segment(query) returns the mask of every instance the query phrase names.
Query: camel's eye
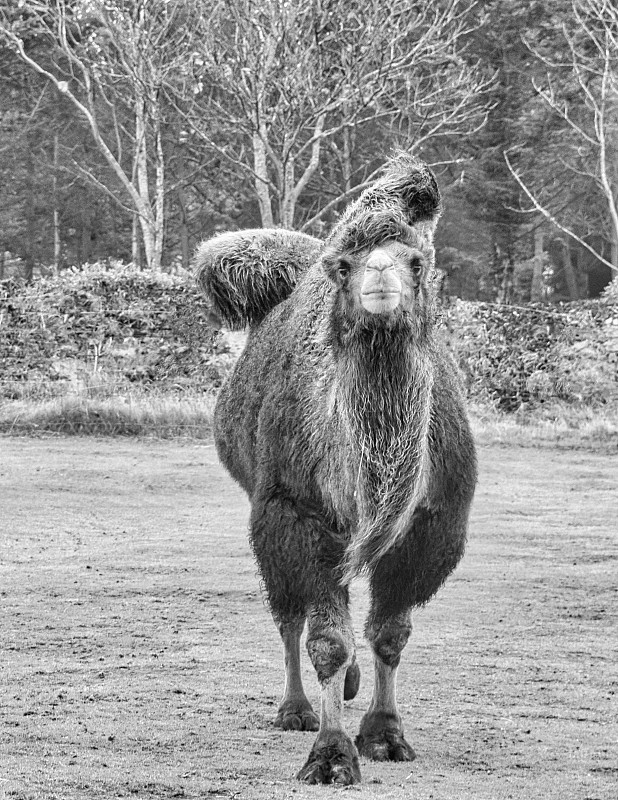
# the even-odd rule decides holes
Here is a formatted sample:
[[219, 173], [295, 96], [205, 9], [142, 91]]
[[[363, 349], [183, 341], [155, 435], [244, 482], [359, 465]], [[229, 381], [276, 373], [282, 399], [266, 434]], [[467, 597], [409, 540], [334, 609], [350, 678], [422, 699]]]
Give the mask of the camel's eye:
[[423, 264], [422, 260], [420, 256], [415, 256], [411, 259], [410, 266], [411, 270], [414, 276], [419, 276], [422, 271]]
[[339, 262], [337, 272], [341, 279], [346, 279], [349, 275], [351, 267], [350, 263], [344, 259], [340, 259]]

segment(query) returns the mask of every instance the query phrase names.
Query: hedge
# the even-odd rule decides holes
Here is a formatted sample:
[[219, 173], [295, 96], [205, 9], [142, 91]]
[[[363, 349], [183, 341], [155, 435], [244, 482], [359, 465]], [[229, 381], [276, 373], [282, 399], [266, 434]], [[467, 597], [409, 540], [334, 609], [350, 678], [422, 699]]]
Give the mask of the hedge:
[[618, 398], [618, 303], [608, 292], [604, 298], [554, 306], [531, 304], [524, 307], [455, 301], [443, 314], [450, 347], [464, 375], [470, 396], [480, 401], [487, 401], [505, 411], [516, 411], [524, 405], [532, 407], [555, 401], [594, 407], [616, 402]]
[[143, 387], [206, 389], [220, 384], [226, 372], [226, 345], [208, 320], [208, 309], [202, 296], [188, 279], [161, 273], [142, 272], [131, 266], [94, 264], [79, 270], [64, 271], [57, 277], [43, 278], [29, 285], [7, 281], [0, 283], [0, 390], [5, 397], [23, 393], [25, 385], [40, 386], [43, 393], [53, 392], [53, 385], [99, 380], [139, 384]]
[[[235, 359], [228, 340], [211, 326], [207, 304], [189, 278], [141, 271], [131, 266], [95, 264], [24, 285], [10, 281], [0, 282], [0, 397], [48, 396], [94, 386], [109, 393], [126, 391], [136, 386], [145, 391], [208, 391], [220, 385]], [[612, 284], [601, 299], [556, 306], [543, 305], [513, 306], [455, 300], [442, 310], [442, 329], [464, 374], [470, 397], [510, 412], [525, 406], [532, 407], [555, 401], [596, 406], [618, 401], [618, 284]]]

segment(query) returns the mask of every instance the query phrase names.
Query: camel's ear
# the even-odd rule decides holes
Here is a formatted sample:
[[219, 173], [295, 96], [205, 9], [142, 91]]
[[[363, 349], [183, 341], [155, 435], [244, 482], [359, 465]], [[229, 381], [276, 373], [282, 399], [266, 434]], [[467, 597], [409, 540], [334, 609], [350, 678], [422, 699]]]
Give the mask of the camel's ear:
[[236, 330], [258, 323], [279, 303], [291, 294], [299, 278], [318, 257], [322, 246], [320, 241], [304, 234], [278, 229], [253, 229], [241, 231], [224, 233], [205, 241], [199, 246], [194, 259], [195, 276], [198, 284], [209, 300], [213, 312], [229, 329]]

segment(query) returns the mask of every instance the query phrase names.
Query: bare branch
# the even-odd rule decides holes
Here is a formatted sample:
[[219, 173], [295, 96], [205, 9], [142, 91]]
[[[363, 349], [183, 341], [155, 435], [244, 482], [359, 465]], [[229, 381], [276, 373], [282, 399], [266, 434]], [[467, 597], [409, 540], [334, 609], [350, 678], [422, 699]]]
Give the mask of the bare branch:
[[[580, 145], [571, 149], [563, 147], [556, 157], [558, 162], [596, 188], [603, 201], [605, 221], [610, 220], [612, 251], [611, 262], [604, 258], [556, 218], [539, 198], [540, 193], [529, 188], [505, 155], [509, 169], [535, 207], [558, 227], [576, 240], [614, 271], [618, 269], [618, 162], [615, 155], [615, 143], [618, 132], [618, 7], [611, 0], [571, 0], [572, 18], [566, 19], [562, 31], [566, 47], [566, 58], [555, 61], [530, 43], [526, 43], [532, 53], [548, 69], [544, 87], [534, 81], [537, 94], [555, 114], [566, 124], [566, 128]], [[565, 69], [570, 79], [564, 87]], [[560, 70], [557, 80], [553, 75], [554, 70]]]
[[334, 207], [350, 197], [360, 192], [369, 186], [380, 172], [382, 168], [381, 166], [370, 173], [370, 174], [364, 181], [335, 197], [318, 212], [303, 224], [300, 230], [303, 232], [310, 230], [312, 226], [316, 224], [324, 215]]
[[[604, 257], [583, 239], [561, 223], [539, 202], [514, 168], [508, 156], [507, 150], [503, 154], [509, 171], [532, 204], [535, 210], [539, 212], [549, 220], [553, 224], [563, 232], [576, 241], [592, 254], [596, 258], [612, 270], [618, 273], [618, 267], [613, 264]], [[528, 213], [534, 209], [524, 210], [523, 213]]]
[[[460, 57], [464, 39], [474, 28], [470, 11], [474, 4], [460, 0], [448, 0], [440, 4], [410, 4], [405, 0], [366, 0], [360, 14], [344, 0], [334, 0], [324, 6], [299, 0], [264, 0], [259, 5], [251, 0], [229, 0], [225, 7], [225, 17], [210, 48], [199, 48], [204, 78], [212, 87], [211, 108], [233, 134], [241, 130], [254, 147], [251, 170], [261, 207], [270, 214], [264, 191], [279, 200], [283, 224], [290, 225], [296, 206], [319, 169], [325, 142], [332, 142], [341, 132], [386, 119], [404, 118], [403, 108], [417, 120], [406, 147], [444, 135], [457, 135], [485, 124], [487, 102], [484, 94], [492, 81], [484, 78]], [[382, 152], [389, 147], [387, 141], [375, 143]], [[200, 118], [192, 120], [195, 130], [203, 126]], [[201, 119], [211, 116], [200, 109]], [[197, 104], [189, 113], [198, 112]], [[221, 147], [213, 140], [213, 149]]]

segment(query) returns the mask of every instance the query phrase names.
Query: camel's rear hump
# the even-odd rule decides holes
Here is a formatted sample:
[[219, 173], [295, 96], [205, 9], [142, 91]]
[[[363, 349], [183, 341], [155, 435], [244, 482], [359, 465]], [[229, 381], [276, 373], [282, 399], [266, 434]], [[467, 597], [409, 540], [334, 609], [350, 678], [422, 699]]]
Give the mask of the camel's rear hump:
[[210, 301], [213, 311], [225, 326], [233, 330], [239, 330], [259, 323], [273, 308], [290, 295], [296, 285], [299, 278], [318, 257], [322, 246], [320, 241], [305, 234], [278, 229], [249, 229], [240, 231], [226, 232], [204, 242], [198, 248], [194, 261], [196, 280]]

